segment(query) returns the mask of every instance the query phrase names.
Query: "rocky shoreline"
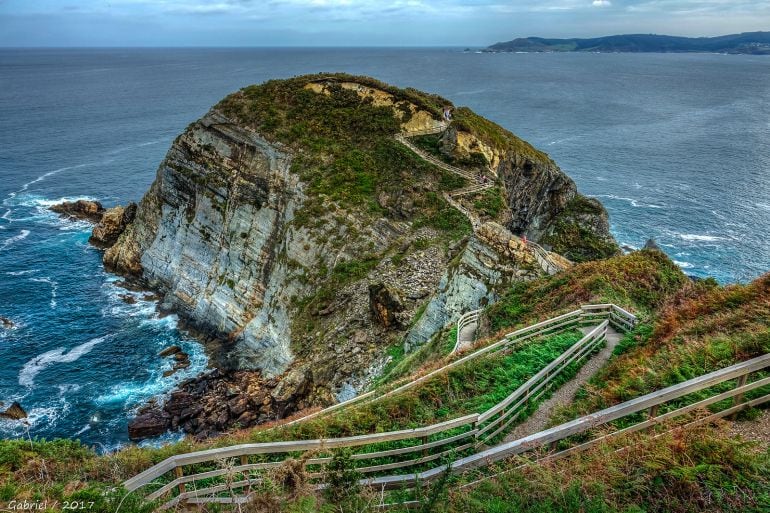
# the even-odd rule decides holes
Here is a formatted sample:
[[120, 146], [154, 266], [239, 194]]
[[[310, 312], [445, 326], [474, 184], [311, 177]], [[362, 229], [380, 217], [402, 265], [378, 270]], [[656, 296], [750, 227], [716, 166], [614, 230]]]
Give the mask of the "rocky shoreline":
[[216, 369], [182, 382], [163, 402], [153, 401], [140, 409], [128, 425], [129, 439], [139, 440], [160, 435], [170, 430], [181, 430], [200, 439], [211, 437], [233, 428], [246, 428], [285, 417], [298, 410], [292, 396], [275, 398], [275, 393], [280, 391], [280, 379], [264, 379], [259, 371], [222, 371]]

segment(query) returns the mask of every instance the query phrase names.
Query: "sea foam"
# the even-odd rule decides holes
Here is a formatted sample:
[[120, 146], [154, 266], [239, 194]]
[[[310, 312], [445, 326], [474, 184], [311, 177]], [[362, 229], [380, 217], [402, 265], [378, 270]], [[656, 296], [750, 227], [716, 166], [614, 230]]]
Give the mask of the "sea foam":
[[6, 250], [7, 248], [16, 243], [27, 238], [31, 232], [28, 230], [20, 230], [19, 234], [4, 240], [0, 246], [0, 251]]
[[21, 386], [30, 387], [34, 386], [34, 379], [39, 373], [48, 367], [57, 363], [68, 363], [76, 361], [82, 356], [88, 353], [97, 345], [104, 341], [107, 336], [94, 338], [87, 342], [75, 347], [68, 351], [63, 347], [48, 351], [37, 356], [27, 362], [19, 373], [19, 383]]

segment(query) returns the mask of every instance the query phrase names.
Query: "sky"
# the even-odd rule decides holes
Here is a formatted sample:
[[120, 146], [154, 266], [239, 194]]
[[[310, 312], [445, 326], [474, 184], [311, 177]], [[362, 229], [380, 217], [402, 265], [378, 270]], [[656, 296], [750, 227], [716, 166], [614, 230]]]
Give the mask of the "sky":
[[585, 37], [626, 33], [651, 33], [694, 36], [704, 36], [770, 29], [770, 0], [508, 0], [123, 0], [0, 0], [0, 47], [42, 46], [46, 47], [71, 46], [481, 46], [525, 36], [562, 37]]

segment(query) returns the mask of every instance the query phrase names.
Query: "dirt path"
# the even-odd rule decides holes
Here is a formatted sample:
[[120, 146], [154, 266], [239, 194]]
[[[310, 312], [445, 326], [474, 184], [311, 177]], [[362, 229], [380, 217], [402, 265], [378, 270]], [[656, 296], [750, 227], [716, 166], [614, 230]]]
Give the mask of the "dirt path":
[[472, 345], [475, 341], [475, 334], [478, 327], [478, 323], [470, 323], [462, 328], [459, 337], [460, 342], [458, 346], [457, 350], [460, 351], [466, 347]]
[[[607, 331], [606, 344], [599, 352], [586, 362], [575, 377], [556, 390], [550, 398], [542, 403], [534, 414], [521, 424], [515, 427], [513, 431], [507, 435], [504, 441], [512, 441], [542, 430], [546, 428], [554, 409], [558, 406], [567, 405], [572, 402], [578, 389], [584, 384], [600, 369], [605, 365], [622, 336], [615, 329], [610, 326]], [[586, 334], [595, 327], [580, 328]]]

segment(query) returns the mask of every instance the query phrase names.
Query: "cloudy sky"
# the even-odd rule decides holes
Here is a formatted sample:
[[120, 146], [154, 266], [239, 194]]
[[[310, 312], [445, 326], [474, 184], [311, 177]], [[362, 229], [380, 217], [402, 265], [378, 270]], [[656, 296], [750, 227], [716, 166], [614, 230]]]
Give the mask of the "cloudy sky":
[[485, 45], [518, 37], [536, 35], [549, 37], [592, 36], [619, 33], [662, 33], [680, 35], [714, 35], [745, 31], [770, 30], [770, 0], [470, 0], [65, 0], [0, 0], [0, 46], [362, 46]]

